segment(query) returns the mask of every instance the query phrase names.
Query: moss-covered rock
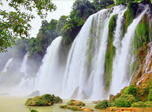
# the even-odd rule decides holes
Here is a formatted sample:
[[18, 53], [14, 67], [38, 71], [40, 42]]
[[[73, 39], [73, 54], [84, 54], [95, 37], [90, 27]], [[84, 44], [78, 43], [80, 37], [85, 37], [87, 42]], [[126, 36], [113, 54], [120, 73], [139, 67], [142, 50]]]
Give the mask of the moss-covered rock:
[[67, 105], [72, 106], [85, 106], [85, 103], [81, 102], [82, 101], [70, 100], [71, 101], [67, 102]]
[[114, 101], [116, 102], [114, 102], [117, 107], [131, 107], [131, 104], [135, 101], [135, 97], [133, 95], [129, 95], [125, 94], [121, 96]]
[[55, 95], [46, 94], [45, 95], [39, 96], [37, 96], [33, 98], [28, 98], [26, 102], [25, 101], [25, 105], [30, 106], [49, 106], [54, 104], [55, 103], [61, 103], [62, 101], [63, 100], [58, 97], [53, 96]]

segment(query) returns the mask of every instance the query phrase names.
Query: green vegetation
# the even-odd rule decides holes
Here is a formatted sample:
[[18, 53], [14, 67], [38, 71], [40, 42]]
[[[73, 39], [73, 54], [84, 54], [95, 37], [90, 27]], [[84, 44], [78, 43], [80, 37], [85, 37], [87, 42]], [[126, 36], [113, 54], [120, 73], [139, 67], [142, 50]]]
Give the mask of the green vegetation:
[[72, 106], [85, 106], [85, 103], [81, 102], [82, 101], [70, 100], [71, 101], [67, 102], [67, 105]]
[[146, 46], [145, 45], [149, 42], [150, 42], [151, 39], [149, 33], [150, 33], [149, 30], [150, 32], [149, 25], [147, 18], [147, 15], [144, 15], [142, 19], [138, 25], [137, 26], [135, 35], [134, 40], [134, 45], [136, 54], [138, 54], [138, 49], [142, 47], [143, 45], [145, 49], [144, 50], [144, 54], [146, 54]]
[[[33, 8], [35, 8], [37, 12], [37, 13], [41, 18], [45, 18], [47, 15], [48, 11], [50, 12], [56, 9], [56, 7], [51, 1], [47, 0], [39, 1], [41, 2], [34, 0], [12, 0], [10, 1], [6, 1], [10, 7], [11, 7], [15, 10], [9, 12], [6, 10], [1, 9], [0, 13], [1, 17], [0, 22], [0, 52], [4, 52], [8, 47], [13, 47], [11, 46], [15, 44], [15, 39], [18, 37], [24, 38], [29, 36], [29, 30], [31, 29], [31, 25], [29, 23], [34, 17], [31, 12], [32, 12]], [[2, 6], [4, 2], [5, 1], [0, 1], [0, 6]], [[31, 13], [23, 12], [23, 8], [28, 11]]]
[[152, 107], [152, 101], [148, 101], [144, 103], [144, 106], [147, 107]]
[[114, 5], [114, 1], [112, 0], [101, 0], [103, 1], [99, 0], [93, 0], [93, 3], [96, 9], [96, 11], [98, 11], [104, 8], [108, 8], [106, 7], [110, 6]]
[[25, 101], [25, 105], [30, 106], [49, 106], [54, 104], [55, 103], [61, 103], [62, 101], [62, 99], [58, 98], [60, 97], [57, 97], [58, 100], [54, 100], [57, 98], [55, 96], [54, 95], [46, 94], [42, 96], [37, 96], [33, 98], [28, 98], [26, 102]]
[[150, 0], [116, 0], [116, 4], [118, 4], [119, 6], [119, 4], [132, 3], [141, 3], [141, 2], [145, 4], [149, 4], [152, 3], [152, 1]]
[[109, 23], [108, 30], [109, 28], [108, 37], [108, 42], [106, 54], [105, 60], [106, 64], [105, 67], [106, 65], [105, 70], [105, 80], [106, 78], [105, 82], [105, 86], [107, 90], [108, 89], [110, 85], [112, 70], [112, 66], [113, 58], [115, 54], [115, 47], [113, 46], [114, 34], [115, 28], [116, 26], [117, 14], [115, 15], [113, 15], [110, 20]]
[[128, 27], [132, 22], [135, 17], [136, 12], [138, 8], [138, 4], [136, 3], [128, 3], [127, 6], [127, 10], [124, 15], [125, 21], [125, 32], [126, 32]]
[[30, 109], [30, 112], [38, 112], [38, 111], [34, 109]]
[[138, 102], [136, 102], [132, 104], [132, 107], [145, 107], [144, 102], [140, 101]]
[[108, 107], [112, 107], [116, 105], [112, 102], [107, 100], [104, 100], [98, 103], [97, 104], [96, 106], [95, 104], [95, 108], [98, 109], [106, 109]]
[[125, 94], [127, 95], [123, 95], [116, 99], [115, 101], [115, 105], [118, 107], [130, 107], [133, 102], [135, 101], [135, 97], [133, 95], [129, 95]]
[[60, 108], [67, 108], [67, 105], [60, 105]]
[[79, 108], [75, 107], [74, 108], [73, 106], [69, 108], [72, 110], [77, 111], [81, 111]]
[[138, 93], [138, 92], [137, 88], [132, 85], [131, 84], [128, 88], [124, 89], [124, 94], [131, 94], [135, 97]]
[[149, 92], [148, 99], [150, 101], [152, 101], [152, 90], [151, 88]]

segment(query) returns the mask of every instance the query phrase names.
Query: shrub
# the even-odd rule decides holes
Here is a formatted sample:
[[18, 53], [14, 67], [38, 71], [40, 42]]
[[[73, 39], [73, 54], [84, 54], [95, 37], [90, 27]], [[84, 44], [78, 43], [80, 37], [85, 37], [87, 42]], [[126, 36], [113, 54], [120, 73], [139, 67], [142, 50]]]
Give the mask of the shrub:
[[95, 108], [98, 109], [105, 109], [110, 106], [108, 105], [109, 103], [109, 101], [108, 100], [104, 100], [98, 103], [97, 104], [96, 106], [95, 104]]
[[148, 99], [150, 101], [152, 101], [152, 90], [151, 88], [149, 92]]
[[121, 96], [114, 101], [116, 102], [114, 102], [117, 107], [130, 107], [133, 102], [135, 101], [135, 97], [132, 95], [125, 94]]
[[139, 93], [138, 92], [137, 88], [132, 85], [129, 86], [129, 87], [124, 90], [124, 94], [133, 94], [131, 95], [135, 96]]
[[76, 107], [70, 107], [70, 109], [76, 111], [80, 111], [80, 109]]
[[62, 103], [62, 99], [59, 97], [55, 97], [54, 99], [54, 103]]
[[134, 103], [133, 102], [132, 107], [144, 107], [144, 102], [140, 102], [142, 101]]
[[148, 101], [144, 103], [144, 106], [147, 107], [152, 107], [152, 101]]
[[60, 105], [60, 108], [67, 108], [67, 105]]
[[69, 100], [71, 101], [67, 102], [67, 105], [74, 105], [73, 101], [75, 100]]

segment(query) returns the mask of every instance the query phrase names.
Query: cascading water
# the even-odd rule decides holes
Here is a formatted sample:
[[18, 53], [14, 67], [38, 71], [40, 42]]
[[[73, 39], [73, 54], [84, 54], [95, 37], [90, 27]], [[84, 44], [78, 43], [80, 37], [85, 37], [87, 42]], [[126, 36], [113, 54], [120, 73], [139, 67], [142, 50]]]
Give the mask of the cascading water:
[[116, 60], [118, 61], [114, 61], [113, 65], [112, 80], [110, 91], [110, 93], [115, 95], [116, 93], [120, 92], [120, 90], [129, 84], [129, 80], [127, 72], [129, 66], [128, 66], [131, 60], [129, 59], [132, 59], [131, 54], [130, 56], [129, 52], [131, 48], [130, 46], [131, 46], [132, 39], [134, 36], [134, 34], [136, 27], [140, 21], [143, 16], [146, 12], [148, 8], [148, 6], [145, 6], [145, 10], [135, 19], [133, 21], [129, 27], [128, 28], [127, 32], [121, 42], [122, 47], [121, 48], [120, 52], [117, 52], [116, 56], [114, 60]]
[[44, 63], [41, 66], [39, 71], [38, 71], [36, 79], [35, 84], [34, 90], [38, 90], [40, 93], [41, 94], [49, 93], [51, 94], [60, 95], [61, 90], [61, 86], [63, 78], [63, 71], [61, 66], [59, 62], [60, 57], [59, 56], [60, 47], [62, 39], [62, 37], [57, 37], [51, 44], [47, 49], [47, 52], [44, 57], [42, 61]]
[[1, 73], [2, 73], [6, 72], [9, 66], [11, 65], [13, 58], [10, 58], [7, 62]]
[[23, 72], [25, 76], [21, 79], [21, 81], [16, 88], [12, 91], [11, 90], [11, 95], [29, 95], [33, 90], [34, 82], [34, 78], [29, 76], [28, 77], [27, 70], [27, 61], [29, 53], [27, 52], [24, 57], [22, 63], [20, 70], [20, 72]]
[[[64, 76], [64, 79], [62, 89], [62, 97], [67, 98], [71, 97], [76, 98], [83, 98], [100, 99], [104, 99], [108, 96], [104, 93], [104, 80], [103, 76], [104, 72], [105, 57], [106, 47], [107, 49], [108, 30], [108, 26], [110, 18], [114, 15], [117, 14], [124, 12], [124, 10], [121, 10], [125, 7], [119, 6], [114, 7], [112, 14], [110, 11], [105, 9], [100, 11], [97, 13], [89, 17], [89, 18], [84, 25], [73, 43], [69, 53], [68, 58], [66, 69]], [[89, 67], [87, 67], [89, 59], [90, 61], [91, 60], [90, 63]], [[91, 71], [90, 73], [87, 71]], [[90, 59], [90, 55], [91, 57], [91, 59]]]
[[27, 75], [27, 64], [28, 54], [30, 53], [27, 52], [24, 57], [23, 60], [20, 70], [21, 73], [22, 71], [25, 75], [26, 77]]

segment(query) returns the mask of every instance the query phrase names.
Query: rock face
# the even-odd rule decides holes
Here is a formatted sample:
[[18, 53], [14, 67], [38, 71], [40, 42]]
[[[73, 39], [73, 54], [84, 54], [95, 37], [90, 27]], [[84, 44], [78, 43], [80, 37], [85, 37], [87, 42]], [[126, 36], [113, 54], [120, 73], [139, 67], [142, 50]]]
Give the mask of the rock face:
[[26, 106], [50, 106], [54, 104], [55, 103], [62, 103], [62, 99], [59, 98], [61, 97], [55, 97], [54, 95], [46, 94], [42, 96], [37, 96], [33, 98], [28, 98], [26, 102], [25, 103]]
[[40, 95], [39, 91], [35, 91], [33, 92], [29, 95], [28, 96], [28, 97], [39, 96]]

